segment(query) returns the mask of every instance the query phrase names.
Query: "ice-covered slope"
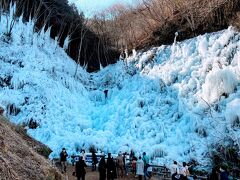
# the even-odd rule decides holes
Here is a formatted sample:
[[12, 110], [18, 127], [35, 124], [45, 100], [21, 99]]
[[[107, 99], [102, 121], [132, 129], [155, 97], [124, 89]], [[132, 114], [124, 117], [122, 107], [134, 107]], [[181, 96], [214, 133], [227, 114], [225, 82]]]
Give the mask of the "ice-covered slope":
[[[6, 17], [2, 16], [0, 24], [0, 105], [10, 110], [12, 104], [21, 110], [17, 115], [10, 115], [13, 122], [20, 123], [29, 122], [31, 118], [39, 123], [39, 127], [35, 130], [29, 129], [28, 133], [38, 140], [46, 144], [53, 150], [52, 157], [57, 156], [62, 147], [66, 147], [69, 153], [76, 153], [77, 149], [83, 148], [87, 150], [92, 144], [106, 152], [128, 151], [133, 148], [138, 154], [145, 151], [152, 157], [156, 156], [160, 157], [159, 162], [167, 164], [173, 159], [183, 161], [196, 160], [203, 165], [208, 165], [208, 155], [215, 143], [225, 143], [233, 141], [239, 146], [240, 141], [239, 122], [240, 95], [239, 82], [239, 67], [238, 63], [240, 56], [240, 34], [231, 28], [214, 34], [208, 34], [169, 46], [163, 46], [141, 53], [129, 58], [125, 63], [121, 61], [102, 70], [97, 73], [91, 74], [86, 73], [82, 68], [78, 68], [78, 73], [74, 77], [76, 65], [57, 44], [57, 43], [49, 38], [49, 32], [33, 33], [33, 23], [23, 24], [20, 19], [14, 26], [11, 39], [6, 39]], [[108, 98], [104, 98], [104, 90], [108, 90]]]
[[213, 147], [222, 144], [222, 145], [234, 142], [239, 148], [240, 134], [239, 121], [240, 113], [238, 112], [240, 107], [239, 73], [240, 47], [240, 34], [231, 27], [224, 31], [216, 33], [203, 35], [180, 43], [176, 43], [171, 46], [163, 46], [155, 48], [143, 53], [139, 53], [133, 57], [128, 58], [125, 64], [120, 62], [101, 71], [95, 75], [96, 86], [100, 86], [104, 84], [109, 84], [110, 97], [104, 105], [98, 105], [94, 122], [102, 122], [96, 124], [97, 129], [109, 130], [115, 139], [111, 141], [113, 150], [134, 148], [138, 152], [146, 151], [155, 156], [161, 156], [160, 162], [168, 164], [170, 159], [176, 159], [181, 161], [193, 159], [198, 161], [203, 165], [209, 166], [207, 159]]
[[76, 63], [69, 58], [63, 49], [60, 48], [56, 42], [49, 37], [49, 30], [45, 33], [42, 31], [38, 33], [34, 33], [33, 28], [33, 22], [24, 24], [20, 18], [14, 25], [11, 38], [9, 38], [5, 35], [8, 29], [7, 22], [11, 22], [11, 17], [7, 20], [7, 16], [3, 15], [0, 20], [0, 85], [0, 104], [9, 111], [15, 107], [19, 108], [22, 111], [15, 116], [10, 116], [15, 123], [27, 123], [32, 119], [41, 125], [37, 130], [27, 131], [37, 139], [51, 146], [56, 155], [58, 150], [64, 146], [70, 148], [76, 147], [75, 143], [79, 141], [83, 129], [92, 128], [92, 124], [90, 116], [93, 104], [89, 99], [88, 92], [84, 86], [89, 80], [89, 75], [82, 68], [78, 68], [77, 75], [75, 76]]

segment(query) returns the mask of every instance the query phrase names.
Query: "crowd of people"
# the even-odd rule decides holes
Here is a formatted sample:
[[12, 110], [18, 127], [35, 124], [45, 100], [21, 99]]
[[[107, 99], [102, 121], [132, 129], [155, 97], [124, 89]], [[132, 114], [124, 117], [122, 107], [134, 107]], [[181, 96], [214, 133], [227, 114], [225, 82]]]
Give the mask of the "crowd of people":
[[[91, 159], [92, 165], [92, 171], [96, 171], [97, 167], [95, 166], [98, 164], [99, 179], [102, 180], [113, 180], [117, 178], [118, 177], [123, 177], [128, 176], [130, 170], [129, 168], [129, 164], [131, 168], [131, 173], [140, 180], [144, 179], [145, 180], [150, 179], [151, 177], [152, 168], [149, 164], [149, 159], [145, 152], [140, 156], [136, 157], [133, 151], [130, 152], [129, 157], [129, 161], [127, 165], [126, 161], [127, 163], [127, 153], [123, 153], [119, 152], [117, 157], [115, 158], [112, 157], [111, 153], [108, 153], [107, 158], [103, 155], [101, 157], [99, 161], [99, 163], [96, 154], [94, 150], [93, 149], [91, 153], [92, 161]], [[73, 161], [72, 162], [72, 163], [75, 167], [75, 172], [72, 174], [77, 177], [78, 180], [85, 180], [86, 171], [85, 168], [87, 167], [85, 150], [82, 150], [80, 155], [76, 156], [72, 156]], [[61, 169], [62, 173], [65, 173], [67, 169], [67, 159], [68, 155], [65, 148], [63, 148], [60, 154]]]
[[[128, 159], [128, 164], [127, 161], [127, 153], [123, 153], [119, 152], [117, 157], [113, 158], [111, 154], [112, 153], [108, 153], [107, 158], [102, 154], [99, 163], [95, 150], [91, 150], [92, 171], [97, 171], [97, 165], [98, 163], [99, 180], [113, 180], [118, 178], [116, 177], [127, 177], [131, 168], [131, 173], [140, 180], [147, 180], [151, 179], [153, 169], [149, 162], [149, 158], [145, 152], [137, 157], [133, 151], [130, 152]], [[185, 161], [181, 164], [176, 161], [175, 160], [170, 168], [171, 176], [171, 180], [188, 180], [190, 175], [189, 170], [189, 166]], [[86, 154], [84, 149], [79, 156], [73, 156], [74, 160], [72, 163], [75, 165], [75, 172], [72, 174], [77, 177], [77, 180], [85, 180], [86, 171], [85, 168], [87, 167], [86, 160]], [[218, 170], [214, 169], [208, 179], [213, 180], [228, 180], [228, 173], [226, 172], [226, 168], [222, 166]], [[60, 158], [61, 166], [62, 173], [66, 172], [67, 163], [67, 159], [68, 155], [65, 148], [63, 148], [60, 154]], [[198, 179], [197, 176], [191, 176], [193, 180]]]
[[190, 175], [187, 164], [185, 163], [187, 162], [183, 162], [182, 165], [179, 164], [175, 161], [174, 161], [172, 166], [171, 167], [170, 172], [171, 170], [171, 174], [172, 180], [177, 180], [182, 179], [180, 180], [185, 180], [189, 179], [187, 177]]
[[[172, 180], [186, 180], [190, 179], [188, 178], [190, 174], [188, 169], [189, 167], [186, 162], [184, 162], [181, 164], [177, 163], [177, 161], [174, 161], [170, 169], [171, 173], [171, 176]], [[221, 166], [218, 171], [215, 167], [214, 169], [213, 167], [212, 172], [207, 178], [207, 179], [212, 180], [228, 180], [228, 174], [226, 168], [227, 167]], [[195, 180], [199, 178], [195, 175], [193, 175], [193, 180]]]

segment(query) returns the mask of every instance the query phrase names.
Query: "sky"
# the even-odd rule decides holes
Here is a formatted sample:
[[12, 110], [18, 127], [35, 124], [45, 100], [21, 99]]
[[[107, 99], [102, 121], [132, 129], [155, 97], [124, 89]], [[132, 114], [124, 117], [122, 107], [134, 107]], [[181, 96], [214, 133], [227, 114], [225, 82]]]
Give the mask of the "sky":
[[131, 5], [135, 4], [138, 0], [69, 0], [69, 3], [75, 3], [79, 10], [83, 11], [86, 17], [90, 17], [97, 12], [100, 12], [115, 4], [123, 3], [124, 4], [131, 4]]

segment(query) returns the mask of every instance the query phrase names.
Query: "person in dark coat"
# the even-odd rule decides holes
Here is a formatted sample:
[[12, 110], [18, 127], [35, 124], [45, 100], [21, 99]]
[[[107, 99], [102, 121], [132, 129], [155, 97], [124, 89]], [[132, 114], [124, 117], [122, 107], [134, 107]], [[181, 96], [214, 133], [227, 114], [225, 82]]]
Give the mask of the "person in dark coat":
[[60, 154], [60, 158], [61, 168], [62, 173], [66, 172], [67, 164], [67, 159], [68, 155], [65, 148], [63, 148]]
[[92, 171], [95, 171], [96, 169], [96, 165], [98, 162], [97, 157], [95, 153], [95, 150], [92, 150]]
[[108, 95], [108, 90], [104, 90], [105, 99], [107, 99]]
[[79, 157], [79, 159], [80, 160], [76, 161], [75, 169], [77, 180], [85, 180], [85, 178], [86, 172], [85, 167], [87, 167], [86, 163], [85, 162], [82, 158], [83, 157]]
[[220, 180], [228, 180], [229, 178], [228, 179], [228, 174], [225, 167], [222, 166], [220, 169]]
[[216, 169], [217, 168], [213, 168], [209, 178], [211, 180], [219, 180], [218, 173]]
[[108, 153], [107, 164], [107, 180], [115, 180], [113, 179], [117, 178], [116, 167], [115, 163], [112, 157], [111, 158], [111, 153]]
[[106, 180], [106, 171], [107, 167], [106, 166], [105, 157], [103, 156], [100, 160], [98, 167], [99, 175], [99, 180]]

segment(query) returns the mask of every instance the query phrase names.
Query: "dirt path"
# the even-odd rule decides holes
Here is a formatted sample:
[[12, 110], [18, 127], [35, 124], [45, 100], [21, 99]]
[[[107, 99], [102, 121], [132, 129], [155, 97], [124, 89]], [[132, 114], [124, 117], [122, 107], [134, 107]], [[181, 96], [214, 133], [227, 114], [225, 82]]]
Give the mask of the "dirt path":
[[[99, 180], [99, 175], [98, 171], [94, 171], [94, 172], [91, 171], [91, 167], [89, 167], [88, 166], [86, 175], [85, 180]], [[74, 176], [72, 176], [72, 174], [74, 171], [74, 166], [68, 166], [67, 173], [65, 174], [66, 180], [76, 180], [78, 179]], [[117, 180], [138, 180], [138, 179], [136, 176], [135, 178], [133, 174], [129, 174], [129, 175], [122, 178], [117, 178]], [[159, 180], [155, 177], [152, 177], [151, 180]]]

